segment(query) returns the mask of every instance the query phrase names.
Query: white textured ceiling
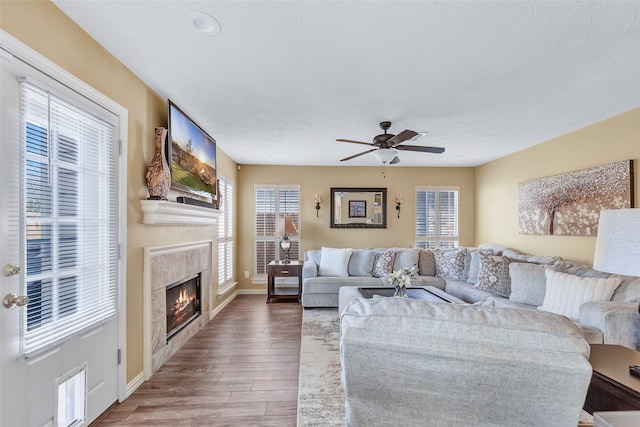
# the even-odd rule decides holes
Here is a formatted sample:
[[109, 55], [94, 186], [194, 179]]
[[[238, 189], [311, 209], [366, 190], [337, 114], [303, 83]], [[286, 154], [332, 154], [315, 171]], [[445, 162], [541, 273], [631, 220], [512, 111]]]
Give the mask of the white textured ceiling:
[[[401, 166], [475, 166], [640, 106], [640, 2], [512, 2], [286, 1], [76, 1], [54, 0], [55, 4], [162, 97], [171, 99], [216, 139], [219, 147], [239, 164], [328, 165], [378, 165], [372, 153], [342, 164], [339, 160], [368, 148], [361, 145], [336, 142], [336, 137], [370, 142], [379, 131], [378, 122], [392, 120], [392, 134], [407, 129], [429, 133], [411, 144], [446, 147], [445, 154], [400, 152]], [[185, 15], [194, 10], [214, 16], [223, 28], [218, 36], [201, 36], [185, 24]]]

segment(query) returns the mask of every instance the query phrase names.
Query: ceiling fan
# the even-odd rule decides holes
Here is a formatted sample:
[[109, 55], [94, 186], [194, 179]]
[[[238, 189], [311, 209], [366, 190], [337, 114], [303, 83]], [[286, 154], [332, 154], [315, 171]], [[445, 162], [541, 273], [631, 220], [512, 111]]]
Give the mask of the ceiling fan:
[[342, 159], [339, 161], [347, 161], [360, 156], [373, 152], [377, 159], [384, 164], [398, 164], [400, 160], [397, 155], [397, 150], [433, 153], [442, 153], [446, 150], [441, 147], [418, 146], [412, 145], [401, 145], [403, 142], [411, 139], [420, 134], [412, 130], [405, 130], [396, 135], [387, 133], [387, 131], [391, 126], [391, 121], [384, 121], [379, 124], [384, 133], [377, 135], [373, 138], [373, 143], [369, 143], [345, 139], [337, 139], [338, 142], [345, 142], [358, 144], [372, 146], [373, 148], [357, 154]]

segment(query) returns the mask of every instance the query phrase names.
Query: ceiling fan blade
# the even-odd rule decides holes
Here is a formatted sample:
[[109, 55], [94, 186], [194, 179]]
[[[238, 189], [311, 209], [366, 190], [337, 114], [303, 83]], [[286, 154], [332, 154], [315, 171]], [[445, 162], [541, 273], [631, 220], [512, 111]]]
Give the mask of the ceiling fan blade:
[[395, 136], [386, 141], [388, 142], [387, 143], [394, 147], [398, 144], [399, 144], [416, 136], [418, 133], [414, 131], [410, 130], [404, 130]]
[[377, 150], [379, 148], [373, 148], [375, 149], [368, 150], [351, 156], [346, 158], [341, 159], [340, 161], [346, 161], [363, 155]]
[[439, 154], [445, 152], [445, 148], [440, 147], [418, 146], [408, 145], [397, 145], [393, 147], [398, 150], [412, 151], [419, 152], [435, 153]]
[[396, 156], [388, 163], [391, 164], [395, 164], [400, 163], [400, 160], [398, 156]]
[[373, 146], [374, 144], [363, 142], [351, 140], [343, 139], [336, 139], [336, 141], [341, 142], [345, 142], [359, 144]]

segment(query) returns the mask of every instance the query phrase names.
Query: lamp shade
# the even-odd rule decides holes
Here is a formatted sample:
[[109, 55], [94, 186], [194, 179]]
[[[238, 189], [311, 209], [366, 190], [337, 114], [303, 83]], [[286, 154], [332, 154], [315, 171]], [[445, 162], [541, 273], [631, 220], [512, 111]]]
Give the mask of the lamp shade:
[[387, 163], [391, 161], [396, 155], [397, 154], [397, 150], [393, 149], [379, 149], [374, 152], [374, 154], [379, 161], [383, 163]]
[[600, 215], [593, 268], [600, 271], [616, 274], [634, 276], [640, 276], [640, 208], [630, 209], [602, 210]]
[[280, 236], [286, 235], [289, 236], [298, 234], [298, 231], [291, 217], [285, 215], [284, 218], [280, 219], [277, 224], [275, 235]]

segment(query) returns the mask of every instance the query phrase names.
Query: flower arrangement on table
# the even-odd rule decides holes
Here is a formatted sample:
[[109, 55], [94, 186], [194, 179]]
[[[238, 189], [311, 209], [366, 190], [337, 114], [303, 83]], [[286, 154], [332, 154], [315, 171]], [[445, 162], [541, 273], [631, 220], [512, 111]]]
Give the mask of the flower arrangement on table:
[[415, 266], [410, 267], [412, 268], [405, 267], [399, 270], [395, 270], [390, 274], [389, 279], [391, 285], [395, 287], [395, 291], [394, 296], [406, 296], [406, 289], [411, 286], [411, 279], [414, 275], [416, 270]]

